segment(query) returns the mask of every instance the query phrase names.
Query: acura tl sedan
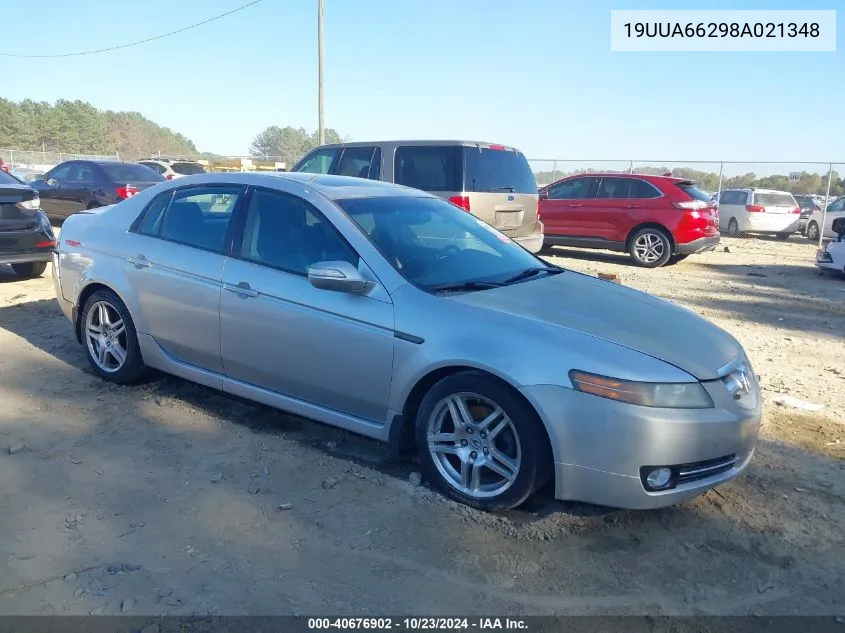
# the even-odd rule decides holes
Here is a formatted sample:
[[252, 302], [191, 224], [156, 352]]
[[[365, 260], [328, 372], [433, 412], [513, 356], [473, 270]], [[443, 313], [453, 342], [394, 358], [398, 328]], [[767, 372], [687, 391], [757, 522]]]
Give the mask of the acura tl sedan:
[[213, 173], [186, 177], [151, 187], [116, 205], [79, 213], [66, 220], [53, 262], [57, 297], [95, 373], [107, 381], [131, 384], [152, 368], [389, 443], [397, 452], [416, 450], [426, 479], [454, 499], [478, 508], [497, 511], [519, 505], [552, 477], [556, 497], [624, 508], [655, 508], [694, 497], [742, 472], [752, 457], [762, 411], [758, 382], [742, 348], [731, 335], [683, 308], [629, 288], [550, 265], [465, 210], [427, 193], [393, 184], [347, 177], [306, 174]]

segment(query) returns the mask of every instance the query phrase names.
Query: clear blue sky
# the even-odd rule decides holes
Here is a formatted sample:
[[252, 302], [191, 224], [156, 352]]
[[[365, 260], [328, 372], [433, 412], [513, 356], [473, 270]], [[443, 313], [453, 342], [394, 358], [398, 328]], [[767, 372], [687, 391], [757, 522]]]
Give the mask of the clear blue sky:
[[[500, 142], [520, 147], [531, 158], [611, 159], [630, 158], [728, 160], [845, 161], [845, 44], [840, 34], [837, 53], [611, 53], [609, 41], [610, 9], [839, 9], [837, 31], [845, 32], [843, 0], [690, 1], [678, 0], [325, 0], [326, 68], [326, 124], [355, 139], [459, 137]], [[60, 59], [0, 59], [3, 68], [0, 95], [15, 100], [82, 99], [104, 109], [133, 110], [192, 139], [201, 150], [244, 155], [254, 135], [268, 125], [317, 128], [316, 0], [268, 0], [217, 22], [150, 44], [110, 53]], [[160, 34], [234, 8], [243, 0], [39, 0], [35, 4], [14, 0], [2, 8], [4, 28], [0, 52], [56, 53], [104, 47]]]

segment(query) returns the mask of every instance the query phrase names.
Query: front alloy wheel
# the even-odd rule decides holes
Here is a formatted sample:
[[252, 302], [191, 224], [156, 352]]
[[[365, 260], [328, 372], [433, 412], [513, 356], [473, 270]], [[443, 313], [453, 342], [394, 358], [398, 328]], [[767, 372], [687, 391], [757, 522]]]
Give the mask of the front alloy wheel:
[[807, 225], [806, 234], [807, 238], [811, 241], [818, 241], [820, 232], [818, 224], [814, 220]]
[[448, 496], [458, 501], [483, 510], [506, 510], [520, 505], [546, 480], [552, 471], [545, 430], [533, 407], [508, 385], [494, 377], [479, 371], [461, 371], [444, 378], [434, 385], [423, 399], [416, 416], [417, 447], [424, 476]]
[[447, 397], [439, 402], [429, 419], [427, 438], [428, 449], [434, 464], [445, 482], [463, 494], [479, 499], [496, 496], [506, 491], [514, 482], [519, 472], [522, 459], [519, 439], [511, 420], [498, 405], [475, 393], [459, 393]]

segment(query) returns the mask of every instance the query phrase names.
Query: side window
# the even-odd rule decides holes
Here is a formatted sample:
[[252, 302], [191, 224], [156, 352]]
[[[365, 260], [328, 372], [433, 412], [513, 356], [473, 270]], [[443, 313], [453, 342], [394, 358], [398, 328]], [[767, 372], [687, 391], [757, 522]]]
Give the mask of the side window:
[[339, 148], [334, 147], [317, 150], [307, 157], [296, 170], [299, 172], [319, 174], [327, 174]]
[[596, 198], [601, 199], [610, 199], [629, 198], [630, 184], [630, 179], [625, 178], [603, 177], [601, 181], [596, 194]]
[[141, 164], [152, 169], [158, 173], [163, 174], [165, 170], [163, 166], [157, 163], [151, 162], [141, 162]]
[[563, 200], [586, 199], [591, 197], [591, 191], [598, 179], [594, 177], [581, 177], [569, 179], [552, 186], [548, 190], [548, 199], [557, 200]]
[[93, 183], [94, 179], [94, 172], [90, 165], [80, 163], [76, 165], [76, 168], [71, 171], [68, 178], [68, 182], [81, 183]]
[[628, 179], [630, 182], [629, 198], [647, 199], [660, 197], [662, 194], [655, 186], [643, 180], [637, 179]]
[[828, 212], [837, 212], [845, 209], [845, 198], [840, 198], [829, 204], [828, 208]]
[[[159, 196], [165, 200], [161, 203], [158, 197], [153, 201], [141, 225], [140, 232], [185, 245], [216, 252], [222, 251], [226, 234], [233, 211], [243, 191], [241, 187], [194, 187], [175, 191], [168, 205], [167, 194]], [[158, 204], [163, 206], [160, 212]]]
[[67, 181], [72, 168], [76, 165], [73, 164], [69, 164], [60, 166], [55, 169], [47, 174], [45, 178], [52, 178], [59, 182], [65, 182]]
[[310, 265], [323, 261], [346, 261], [357, 267], [358, 257], [354, 250], [346, 243], [334, 227], [307, 202], [294, 196], [257, 189], [253, 192], [247, 213], [246, 224], [240, 253], [244, 259], [296, 274], [305, 276]]
[[335, 173], [338, 175], [366, 178], [370, 178], [371, 165], [375, 148], [371, 146], [369, 147], [348, 147], [343, 150]]
[[427, 191], [455, 192], [463, 190], [461, 174], [462, 155], [460, 146], [405, 146], [396, 148], [394, 158], [394, 181], [399, 184]]
[[156, 197], [145, 210], [142, 221], [137, 231], [142, 234], [154, 236], [159, 236], [164, 210], [167, 208], [172, 196], [173, 191], [168, 191]]

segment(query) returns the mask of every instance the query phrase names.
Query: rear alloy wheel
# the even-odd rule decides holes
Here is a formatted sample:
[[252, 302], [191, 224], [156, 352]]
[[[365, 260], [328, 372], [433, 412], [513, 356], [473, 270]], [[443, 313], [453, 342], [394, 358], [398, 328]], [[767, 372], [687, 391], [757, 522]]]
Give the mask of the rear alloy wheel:
[[740, 234], [738, 223], [736, 218], [731, 217], [728, 223], [727, 230], [727, 235], [731, 237], [736, 237]]
[[806, 233], [807, 238], [811, 241], [818, 241], [820, 232], [818, 224], [814, 220], [807, 224]]
[[466, 371], [451, 375], [438, 382], [423, 399], [417, 417], [417, 446], [424, 475], [452, 499], [482, 510], [506, 510], [520, 505], [544, 482], [551, 470], [545, 455], [544, 430], [534, 410], [507, 386], [497, 379], [480, 372]]
[[112, 291], [102, 290], [94, 293], [87, 301], [83, 309], [81, 326], [83, 340], [88, 360], [95, 373], [105, 380], [120, 384], [128, 384], [136, 381], [144, 375], [146, 368], [143, 363], [133, 322], [123, 302]]
[[29, 262], [27, 263], [22, 263], [12, 264], [11, 266], [14, 272], [19, 276], [29, 278], [40, 277], [45, 271], [47, 266], [47, 262]]
[[672, 254], [672, 245], [667, 235], [658, 228], [645, 228], [638, 231], [631, 237], [628, 250], [635, 263], [642, 267], [653, 268], [662, 266], [668, 262]]

